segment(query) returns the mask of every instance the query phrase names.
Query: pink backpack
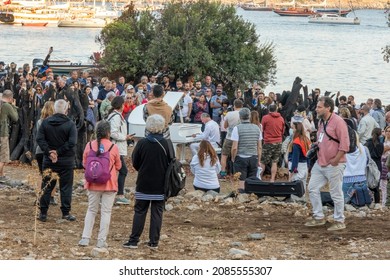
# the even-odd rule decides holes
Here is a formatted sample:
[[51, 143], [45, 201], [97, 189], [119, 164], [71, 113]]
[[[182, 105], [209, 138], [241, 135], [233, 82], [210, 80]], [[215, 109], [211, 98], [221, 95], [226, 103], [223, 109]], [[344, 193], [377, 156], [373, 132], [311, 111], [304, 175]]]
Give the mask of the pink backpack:
[[97, 157], [97, 152], [92, 149], [91, 142], [89, 142], [90, 150], [87, 156], [87, 159], [85, 167], [85, 177], [86, 181], [90, 183], [101, 184], [105, 184], [111, 177], [111, 172], [113, 165], [110, 169], [110, 152], [114, 144], [112, 144], [108, 151], [101, 153]]

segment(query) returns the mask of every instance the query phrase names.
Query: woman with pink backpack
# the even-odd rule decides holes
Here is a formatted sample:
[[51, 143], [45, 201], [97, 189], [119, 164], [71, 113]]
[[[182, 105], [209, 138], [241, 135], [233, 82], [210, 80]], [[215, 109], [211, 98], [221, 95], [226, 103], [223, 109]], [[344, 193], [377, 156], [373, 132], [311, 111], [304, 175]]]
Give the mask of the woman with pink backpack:
[[118, 147], [110, 141], [110, 123], [103, 120], [96, 125], [96, 140], [87, 143], [83, 155], [83, 163], [85, 170], [85, 183], [84, 188], [88, 190], [88, 207], [84, 223], [84, 229], [82, 235], [82, 239], [78, 242], [79, 246], [89, 246], [96, 215], [99, 209], [99, 203], [101, 212], [100, 227], [96, 247], [101, 248], [107, 247], [106, 239], [109, 229], [112, 209], [118, 188], [117, 172], [121, 169], [121, 162]]

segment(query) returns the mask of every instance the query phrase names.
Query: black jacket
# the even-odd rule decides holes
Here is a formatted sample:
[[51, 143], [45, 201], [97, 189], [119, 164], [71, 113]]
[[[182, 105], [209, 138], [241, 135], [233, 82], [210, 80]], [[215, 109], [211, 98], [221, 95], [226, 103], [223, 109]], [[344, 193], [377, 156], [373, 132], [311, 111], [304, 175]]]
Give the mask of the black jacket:
[[69, 119], [66, 115], [60, 114], [54, 114], [54, 115], [44, 120], [39, 128], [36, 141], [44, 153], [44, 155], [49, 156], [49, 150], [57, 150], [58, 160], [66, 157], [70, 157], [74, 158], [75, 154], [74, 148], [77, 142], [77, 130], [74, 122]]
[[[146, 194], [164, 194], [164, 188], [165, 174], [168, 167], [168, 158], [160, 144], [147, 138], [143, 138], [136, 145], [132, 154], [132, 158], [133, 166], [138, 172], [136, 184], [136, 191]], [[168, 146], [170, 144], [173, 151], [172, 143], [164, 139], [158, 140], [164, 147], [169, 155]]]
[[383, 153], [384, 149], [384, 144], [379, 141], [375, 145], [373, 142], [371, 137], [370, 139], [368, 139], [365, 145], [368, 149], [372, 158], [376, 164], [380, 172], [382, 170], [381, 157]]

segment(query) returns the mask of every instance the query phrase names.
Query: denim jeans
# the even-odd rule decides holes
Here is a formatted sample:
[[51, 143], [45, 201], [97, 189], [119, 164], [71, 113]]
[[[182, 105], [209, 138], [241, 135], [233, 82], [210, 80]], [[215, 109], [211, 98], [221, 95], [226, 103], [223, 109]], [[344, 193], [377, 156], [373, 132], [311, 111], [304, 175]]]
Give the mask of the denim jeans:
[[342, 188], [342, 183], [343, 175], [345, 167], [345, 163], [340, 163], [336, 166], [329, 165], [325, 167], [318, 166], [318, 162], [316, 162], [311, 172], [311, 176], [308, 187], [310, 200], [313, 208], [313, 217], [316, 219], [323, 219], [324, 217], [320, 192], [320, 189], [328, 183], [329, 183], [330, 193], [331, 197], [334, 202], [334, 220], [338, 222], [344, 222], [344, 200]]
[[345, 204], [349, 204], [351, 200], [351, 198], [354, 192], [354, 187], [367, 187], [367, 182], [365, 181], [360, 182], [344, 183], [343, 183], [342, 187], [344, 198], [344, 202]]

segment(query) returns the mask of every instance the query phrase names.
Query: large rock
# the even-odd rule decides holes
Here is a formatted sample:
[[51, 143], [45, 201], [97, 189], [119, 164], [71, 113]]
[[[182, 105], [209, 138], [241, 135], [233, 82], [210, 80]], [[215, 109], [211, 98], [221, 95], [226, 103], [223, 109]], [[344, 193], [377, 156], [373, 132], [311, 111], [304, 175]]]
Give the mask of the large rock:
[[250, 253], [249, 252], [245, 250], [241, 250], [236, 248], [232, 248], [229, 250], [229, 254], [232, 255], [241, 255], [241, 256], [245, 255], [249, 256], [252, 254]]
[[214, 198], [218, 196], [220, 194], [212, 190], [209, 191], [208, 192], [207, 190], [206, 195], [210, 195]]
[[236, 200], [240, 203], [245, 203], [250, 201], [250, 199], [249, 194], [244, 193], [242, 194], [238, 194]]
[[168, 211], [174, 210], [172, 209], [174, 208], [172, 204], [166, 204], [165, 206], [165, 210]]
[[354, 212], [358, 210], [353, 206], [350, 204], [346, 204], [345, 206], [345, 210], [347, 211]]
[[206, 195], [202, 196], [201, 200], [204, 202], [209, 202], [215, 199], [214, 198], [211, 194], [204, 194]]
[[93, 248], [91, 252], [91, 256], [95, 258], [97, 258], [108, 255], [109, 253], [108, 249], [106, 248]]
[[204, 192], [199, 190], [197, 190], [195, 191], [189, 192], [184, 195], [184, 197], [191, 200], [192, 199], [198, 199], [200, 200], [204, 194]]
[[186, 208], [191, 211], [193, 211], [201, 208], [199, 206], [195, 204], [190, 204], [192, 205], [188, 205]]
[[249, 240], [260, 240], [265, 238], [265, 234], [259, 233], [251, 233], [253, 234], [249, 234], [248, 237]]

